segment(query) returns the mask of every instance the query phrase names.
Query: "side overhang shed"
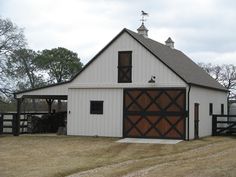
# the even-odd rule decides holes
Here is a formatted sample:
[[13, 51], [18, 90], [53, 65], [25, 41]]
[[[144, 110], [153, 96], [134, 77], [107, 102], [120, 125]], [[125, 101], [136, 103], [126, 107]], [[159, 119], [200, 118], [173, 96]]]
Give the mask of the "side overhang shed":
[[67, 97], [68, 93], [68, 87], [69, 83], [59, 83], [61, 84], [56, 84], [44, 87], [28, 90], [20, 92], [15, 93], [15, 98], [17, 99], [29, 97], [27, 98], [40, 98], [55, 97]]
[[16, 120], [14, 121], [16, 125], [14, 126], [16, 130], [14, 130], [14, 135], [17, 136], [19, 135], [20, 119], [21, 109], [21, 105], [24, 99], [28, 98], [35, 99], [45, 99], [48, 104], [49, 108], [49, 112], [51, 112], [51, 108], [53, 100], [67, 100], [68, 95], [68, 91], [69, 83], [67, 82], [63, 82], [65, 83], [61, 83], [43, 87], [29, 90], [24, 91], [20, 92], [14, 93], [14, 96], [17, 101], [17, 115], [15, 118]]

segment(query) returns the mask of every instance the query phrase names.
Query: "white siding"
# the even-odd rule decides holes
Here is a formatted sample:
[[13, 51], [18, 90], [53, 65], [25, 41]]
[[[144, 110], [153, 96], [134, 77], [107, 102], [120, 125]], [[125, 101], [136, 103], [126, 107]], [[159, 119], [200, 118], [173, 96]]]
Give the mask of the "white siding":
[[[110, 85], [107, 87], [115, 87], [120, 88], [119, 84], [117, 84], [118, 76], [117, 65], [118, 67], [118, 51], [132, 51], [132, 83], [124, 84], [120, 84], [124, 87], [136, 87], [141, 85], [143, 87], [186, 87], [185, 82], [181, 79], [173, 72], [155, 57], [136, 41], [126, 33], [124, 33], [115, 41], [94, 61], [79, 75], [71, 83], [44, 88], [37, 90], [31, 91], [17, 95], [17, 99], [25, 95], [68, 95], [68, 88], [75, 87], [77, 88], [84, 84], [90, 85], [91, 88], [96, 88], [100, 84], [105, 84]], [[149, 84], [148, 82], [152, 76], [156, 76], [156, 84]]]
[[219, 91], [212, 90], [199, 87], [192, 86], [191, 88], [190, 95], [190, 105], [189, 109], [190, 121], [190, 139], [194, 139], [194, 103], [199, 103], [199, 136], [201, 137], [208, 136], [212, 134], [212, 116], [209, 115], [209, 103], [213, 103], [213, 114], [221, 114], [221, 104], [224, 104], [224, 110], [226, 115], [227, 113], [227, 93]]
[[231, 105], [230, 103], [229, 110], [230, 108], [229, 113], [231, 115], [236, 115], [236, 103], [232, 103]]
[[[181, 79], [173, 72], [157, 59], [149, 52], [136, 41], [126, 33], [124, 33], [110, 46], [94, 61], [73, 81], [72, 85], [81, 84], [87, 84], [91, 83], [96, 84], [116, 84], [118, 79], [118, 73], [117, 69], [118, 63], [118, 51], [132, 51], [132, 83], [137, 84], [147, 84], [150, 79], [152, 75], [156, 76], [157, 85], [160, 85], [164, 87], [172, 86], [179, 87], [181, 86], [184, 87], [186, 86], [185, 82]], [[132, 87], [132, 84], [126, 84], [131, 87]]]
[[[122, 136], [123, 109], [123, 89], [69, 89], [68, 102], [68, 117], [67, 115], [68, 120], [67, 127], [68, 135], [97, 136], [123, 137]], [[100, 100], [104, 101], [103, 106], [103, 114], [101, 115], [90, 114], [90, 100]]]
[[67, 95], [68, 93], [69, 82], [68, 84], [54, 85], [56, 86], [47, 87], [35, 90], [29, 91], [25, 93], [17, 94], [17, 98], [20, 98], [24, 95]]

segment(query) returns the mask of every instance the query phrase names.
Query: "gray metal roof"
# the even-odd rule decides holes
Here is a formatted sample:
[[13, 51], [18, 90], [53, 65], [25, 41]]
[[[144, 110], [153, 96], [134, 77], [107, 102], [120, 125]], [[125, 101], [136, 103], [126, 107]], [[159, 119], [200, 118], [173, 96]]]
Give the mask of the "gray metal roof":
[[173, 71], [187, 83], [204, 87], [211, 88], [224, 91], [227, 91], [227, 89], [214, 79], [202, 69], [187, 56], [182, 52], [178, 50], [174, 49], [172, 49], [169, 47], [165, 45], [153, 40], [149, 38], [146, 38], [139, 34], [127, 29], [124, 30], [128, 33], [141, 44], [148, 50], [157, 58]]

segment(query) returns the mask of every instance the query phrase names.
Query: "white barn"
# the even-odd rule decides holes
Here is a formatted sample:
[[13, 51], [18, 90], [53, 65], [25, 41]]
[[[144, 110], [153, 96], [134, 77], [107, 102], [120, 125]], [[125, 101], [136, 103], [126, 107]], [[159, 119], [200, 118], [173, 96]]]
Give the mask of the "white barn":
[[124, 29], [109, 43], [70, 81], [64, 83], [46, 87], [17, 93], [15, 95], [18, 100], [22, 98], [50, 98], [50, 96], [66, 97], [68, 102], [67, 109], [67, 134], [72, 135], [93, 136], [151, 138], [182, 139], [186, 140], [211, 135], [212, 125], [211, 113], [218, 114], [227, 113], [227, 90], [207, 74], [182, 52], [174, 48], [174, 42], [169, 38], [166, 42], [166, 46], [147, 37], [147, 30], [142, 23], [137, 33], [127, 29]]

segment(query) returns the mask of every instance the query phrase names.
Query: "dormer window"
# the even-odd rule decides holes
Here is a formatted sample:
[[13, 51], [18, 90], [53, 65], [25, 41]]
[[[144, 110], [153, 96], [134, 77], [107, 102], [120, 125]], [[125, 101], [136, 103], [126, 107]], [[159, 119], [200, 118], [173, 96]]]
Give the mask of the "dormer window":
[[120, 51], [118, 54], [118, 83], [131, 83], [132, 81], [132, 51]]

